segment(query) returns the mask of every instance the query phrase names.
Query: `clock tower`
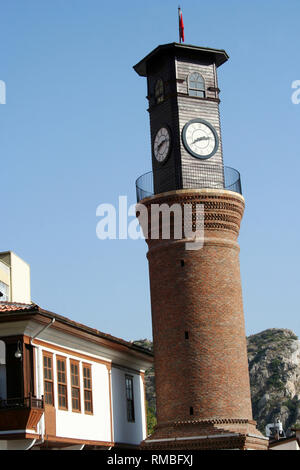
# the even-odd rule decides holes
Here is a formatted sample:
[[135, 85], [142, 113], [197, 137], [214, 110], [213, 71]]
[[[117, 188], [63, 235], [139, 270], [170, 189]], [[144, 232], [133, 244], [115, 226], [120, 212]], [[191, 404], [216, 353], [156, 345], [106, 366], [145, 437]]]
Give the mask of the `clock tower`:
[[[267, 449], [268, 441], [256, 428], [252, 415], [240, 273], [238, 235], [244, 208], [239, 171], [224, 166], [220, 124], [217, 68], [229, 60], [226, 51], [175, 43], [157, 47], [133, 68], [138, 74], [147, 78], [147, 96], [149, 107], [151, 137], [152, 171], [138, 178], [136, 185], [138, 202], [146, 208], [148, 223], [142, 224], [148, 246], [147, 255], [149, 266], [157, 407], [157, 425], [153, 434], [141, 444], [144, 449]], [[158, 220], [159, 234], [153, 237], [153, 207], [169, 207], [170, 238], [163, 236], [163, 215]], [[199, 219], [203, 220], [202, 244], [193, 246]], [[185, 232], [185, 208], [191, 206], [191, 231]], [[181, 208], [179, 224], [183, 227], [181, 238], [177, 236], [178, 216], [175, 212], [174, 206]], [[137, 205], [137, 216], [141, 212]]]
[[[217, 80], [217, 68], [229, 59], [225, 51], [173, 43], [159, 46], [133, 68], [139, 75], [147, 77], [148, 89], [148, 95], [152, 149], [152, 166], [154, 174], [154, 183], [156, 192], [163, 192], [170, 189], [193, 188], [196, 168], [198, 162], [207, 162], [207, 170], [211, 172], [210, 183], [222, 188], [224, 176], [222, 169], [223, 164], [219, 109], [219, 92]], [[205, 175], [196, 184], [206, 186]]]

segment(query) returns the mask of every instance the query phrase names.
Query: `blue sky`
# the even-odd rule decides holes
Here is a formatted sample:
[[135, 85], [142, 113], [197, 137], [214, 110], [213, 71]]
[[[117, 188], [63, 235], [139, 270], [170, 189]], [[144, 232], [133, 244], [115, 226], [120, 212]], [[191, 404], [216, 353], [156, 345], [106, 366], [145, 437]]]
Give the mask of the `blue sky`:
[[[7, 85], [7, 104], [0, 106], [1, 193], [1, 251], [12, 250], [32, 265], [32, 299], [43, 307], [98, 329], [129, 340], [151, 336], [151, 318], [146, 243], [142, 240], [99, 240], [96, 236], [96, 207], [102, 203], [117, 204], [119, 195], [127, 195], [130, 204], [135, 203], [135, 178], [151, 169], [149, 120], [147, 111], [146, 80], [135, 74], [132, 66], [158, 45], [178, 40], [177, 15], [178, 2], [167, 0], [136, 0], [103, 2], [99, 0], [11, 0], [1, 4], [0, 25], [0, 77]], [[271, 327], [291, 328], [300, 336], [299, 313], [299, 143], [300, 105], [291, 103], [292, 81], [300, 80], [299, 57], [299, 26], [300, 4], [297, 0], [225, 0], [204, 2], [197, 0], [181, 0], [186, 43], [225, 49], [231, 59], [219, 69], [219, 86], [221, 90], [221, 120], [225, 164], [237, 168], [241, 173], [246, 206], [240, 238], [241, 252], [241, 270], [247, 335]]]

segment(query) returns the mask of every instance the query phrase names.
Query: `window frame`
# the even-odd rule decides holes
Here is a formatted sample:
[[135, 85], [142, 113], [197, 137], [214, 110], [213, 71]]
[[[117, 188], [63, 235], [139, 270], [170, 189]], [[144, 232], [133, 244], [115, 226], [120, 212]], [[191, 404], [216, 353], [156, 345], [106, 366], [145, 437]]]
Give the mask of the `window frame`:
[[[81, 395], [80, 376], [80, 362], [76, 360], [72, 359], [70, 359], [70, 372], [71, 398], [71, 402], [72, 412], [82, 413], [81, 412]], [[73, 365], [77, 366], [78, 374], [78, 385], [73, 385], [73, 378], [72, 369], [72, 365]], [[73, 389], [78, 391], [78, 402], [79, 408], [74, 408], [73, 403]]]
[[[126, 374], [125, 377], [125, 385], [126, 399], [126, 403], [127, 421], [130, 422], [134, 423], [135, 421], [135, 416], [134, 395], [134, 377], [130, 375]], [[131, 387], [130, 387], [132, 398], [128, 397], [128, 391], [129, 389], [126, 382], [131, 383]]]
[[[165, 99], [164, 81], [160, 78], [158, 78], [155, 83], [154, 88], [154, 90], [155, 104], [159, 104], [163, 102]], [[159, 95], [158, 93], [158, 89], [160, 85], [161, 91]]]
[[[205, 80], [202, 74], [198, 72], [194, 71], [195, 72], [191, 72], [188, 76], [188, 95], [192, 97], [199, 98], [205, 98], [206, 96], [206, 87]], [[194, 75], [198, 75], [201, 79], [203, 86], [203, 88], [193, 87], [190, 82], [193, 81], [191, 82], [197, 83], [197, 80], [191, 80], [191, 77]], [[197, 95], [198, 91], [199, 92], [203, 93], [203, 97], [202, 95]], [[190, 92], [195, 92], [195, 94], [194, 94]]]
[[[0, 302], [9, 302], [10, 300], [10, 286], [4, 282], [2, 281], [0, 281], [0, 290], [4, 296], [0, 297]], [[5, 291], [4, 293], [2, 289], [6, 290]]]
[[[86, 414], [93, 415], [93, 391], [92, 372], [92, 364], [84, 363], [82, 363], [82, 367], [83, 387], [83, 392], [84, 412]], [[85, 392], [91, 393], [90, 394], [90, 400], [91, 410], [87, 410], [86, 407], [86, 403]], [[89, 370], [90, 374], [90, 377], [86, 378], [84, 373], [85, 369]], [[90, 381], [90, 388], [86, 387], [85, 385], [85, 381], [86, 379]]]
[[[43, 351], [43, 376], [44, 396], [44, 401], [45, 405], [55, 407], [54, 386], [53, 365], [53, 353], [51, 353], [47, 351]], [[45, 358], [50, 359], [51, 361], [51, 367], [50, 369], [47, 365], [47, 370], [51, 370], [51, 379], [47, 378], [45, 378]], [[52, 403], [48, 403], [46, 400], [46, 396], [50, 393], [46, 390], [45, 383], [50, 384], [51, 387]]]
[[[63, 356], [56, 356], [56, 365], [57, 385], [57, 395], [58, 409], [66, 411], [68, 410], [68, 390], [67, 369], [67, 358]], [[64, 368], [65, 382], [60, 381], [59, 378], [59, 372], [63, 372], [58, 370], [58, 363], [59, 361], [64, 363]], [[65, 389], [65, 398], [66, 406], [62, 406], [60, 403], [60, 399], [59, 386], [63, 386]]]

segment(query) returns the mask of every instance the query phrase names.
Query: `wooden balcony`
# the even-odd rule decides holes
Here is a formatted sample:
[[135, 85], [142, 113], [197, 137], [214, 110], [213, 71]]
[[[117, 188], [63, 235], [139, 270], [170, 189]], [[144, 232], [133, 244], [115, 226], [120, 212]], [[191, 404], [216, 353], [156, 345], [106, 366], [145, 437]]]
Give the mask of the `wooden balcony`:
[[30, 396], [25, 398], [12, 398], [5, 400], [0, 400], [0, 431], [27, 430], [29, 429], [37, 431], [37, 425], [44, 411], [44, 400]]

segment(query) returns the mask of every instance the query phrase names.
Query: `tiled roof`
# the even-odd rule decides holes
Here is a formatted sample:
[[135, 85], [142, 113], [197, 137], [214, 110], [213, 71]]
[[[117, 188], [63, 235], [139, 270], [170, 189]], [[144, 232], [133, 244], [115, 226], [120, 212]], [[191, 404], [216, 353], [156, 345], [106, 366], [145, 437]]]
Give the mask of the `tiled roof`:
[[0, 312], [22, 311], [31, 310], [35, 310], [39, 307], [35, 304], [26, 304], [22, 303], [8, 302], [0, 301]]

